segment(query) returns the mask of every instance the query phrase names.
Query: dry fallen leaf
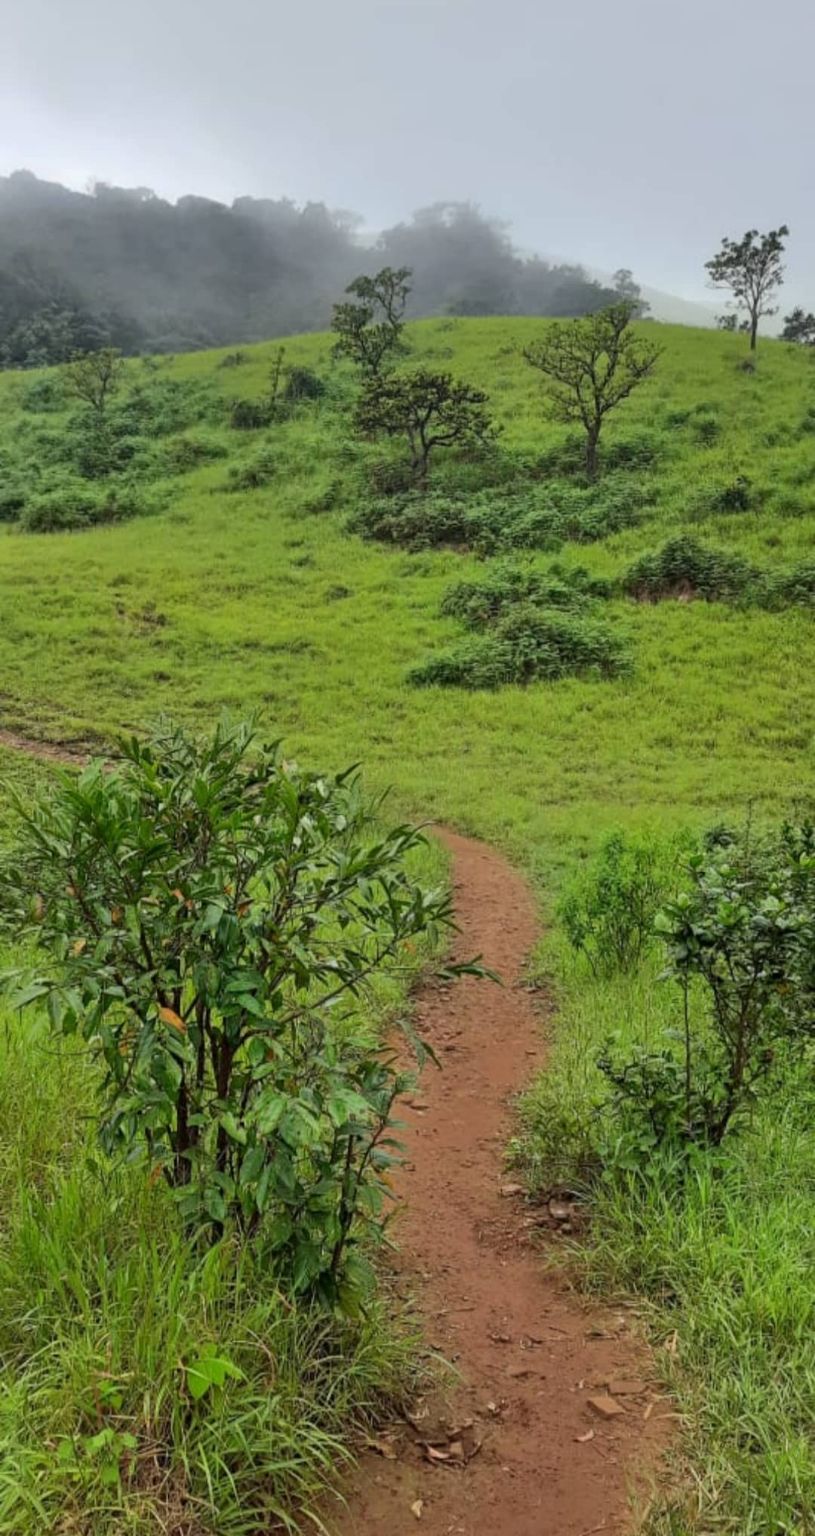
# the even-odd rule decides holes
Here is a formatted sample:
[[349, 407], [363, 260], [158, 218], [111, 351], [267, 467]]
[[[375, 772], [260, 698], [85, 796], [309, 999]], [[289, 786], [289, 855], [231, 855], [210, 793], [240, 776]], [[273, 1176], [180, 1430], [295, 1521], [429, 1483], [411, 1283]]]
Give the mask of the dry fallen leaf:
[[170, 1008], [165, 1006], [160, 1006], [158, 1010], [160, 1018], [165, 1022], [182, 1033], [186, 1033], [186, 1026], [183, 1020], [177, 1012]]
[[370, 1448], [385, 1459], [392, 1460], [397, 1460], [397, 1453], [392, 1440], [383, 1437], [378, 1439], [373, 1439], [368, 1442]]
[[591, 1441], [595, 1438], [595, 1434], [594, 1430], [590, 1430], [585, 1433], [575, 1437], [576, 1443], [586, 1443]]
[[416, 1499], [411, 1505], [411, 1511], [417, 1520], [422, 1519], [423, 1509], [423, 1501], [420, 1499]]

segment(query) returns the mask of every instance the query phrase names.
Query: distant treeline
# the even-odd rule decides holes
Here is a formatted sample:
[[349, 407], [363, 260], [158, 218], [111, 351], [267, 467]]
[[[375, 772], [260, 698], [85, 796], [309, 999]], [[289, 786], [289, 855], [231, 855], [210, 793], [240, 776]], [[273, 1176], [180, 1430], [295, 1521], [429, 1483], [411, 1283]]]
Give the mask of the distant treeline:
[[191, 195], [170, 204], [145, 188], [127, 189], [98, 184], [91, 193], [79, 193], [20, 170], [0, 180], [0, 367], [30, 367], [60, 362], [77, 352], [108, 344], [127, 352], [190, 350], [327, 327], [333, 305], [354, 275], [386, 265], [410, 267], [414, 273], [410, 312], [414, 316], [516, 314], [575, 316], [601, 309], [613, 296], [579, 267], [519, 255], [504, 227], [467, 203], [441, 203], [415, 213], [410, 220], [385, 231], [373, 245], [359, 241], [359, 220], [319, 204], [242, 197], [229, 206]]

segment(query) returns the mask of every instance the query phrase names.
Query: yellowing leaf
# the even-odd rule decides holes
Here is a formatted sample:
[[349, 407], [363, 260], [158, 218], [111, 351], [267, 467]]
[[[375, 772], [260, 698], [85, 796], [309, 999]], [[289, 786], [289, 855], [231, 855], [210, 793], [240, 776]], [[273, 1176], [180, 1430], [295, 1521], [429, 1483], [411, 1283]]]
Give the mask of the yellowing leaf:
[[183, 1020], [177, 1012], [170, 1008], [165, 1006], [159, 1006], [158, 1012], [162, 1021], [168, 1024], [182, 1033], [186, 1033], [186, 1026]]
[[72, 946], [72, 953], [75, 957], [81, 955], [87, 946], [87, 938], [81, 937], [76, 940]]

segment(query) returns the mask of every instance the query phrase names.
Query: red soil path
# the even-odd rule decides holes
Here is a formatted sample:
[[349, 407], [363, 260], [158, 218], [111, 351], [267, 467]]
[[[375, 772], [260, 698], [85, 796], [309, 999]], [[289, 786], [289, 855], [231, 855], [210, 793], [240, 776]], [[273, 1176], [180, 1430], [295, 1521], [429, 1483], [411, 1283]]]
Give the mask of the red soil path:
[[508, 1193], [501, 1160], [511, 1126], [510, 1101], [544, 1059], [540, 1017], [521, 973], [538, 935], [533, 897], [523, 880], [491, 848], [446, 832], [442, 839], [452, 854], [460, 959], [479, 953], [506, 981], [503, 988], [469, 978], [450, 986], [426, 985], [418, 999], [418, 1026], [444, 1063], [442, 1073], [429, 1067], [405, 1117], [408, 1162], [399, 1177], [399, 1286], [417, 1299], [427, 1339], [458, 1372], [449, 1387], [416, 1404], [410, 1419], [366, 1451], [347, 1496], [348, 1506], [329, 1526], [340, 1536], [611, 1536], [634, 1531], [647, 1497], [646, 1469], [656, 1467], [669, 1406], [649, 1384], [647, 1354], [618, 1309], [589, 1310], [542, 1261], [540, 1238], [546, 1234], [518, 1194]]

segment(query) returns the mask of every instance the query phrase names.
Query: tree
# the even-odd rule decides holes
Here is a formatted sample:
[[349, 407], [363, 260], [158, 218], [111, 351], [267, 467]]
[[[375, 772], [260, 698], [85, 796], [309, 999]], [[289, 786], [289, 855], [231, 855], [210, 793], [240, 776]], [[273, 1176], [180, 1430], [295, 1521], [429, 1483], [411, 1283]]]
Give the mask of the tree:
[[380, 828], [353, 772], [321, 776], [284, 764], [276, 747], [258, 747], [251, 725], [221, 726], [203, 743], [167, 725], [150, 740], [122, 742], [118, 764], [94, 763], [77, 778], [66, 776], [40, 803], [17, 803], [22, 837], [0, 874], [1, 905], [13, 931], [43, 956], [39, 967], [5, 977], [15, 1007], [44, 1006], [57, 1032], [82, 1035], [101, 1069], [100, 1128], [104, 1148], [131, 1161], [141, 1155], [155, 1178], [163, 1178], [190, 1229], [216, 1239], [227, 1230], [264, 1244], [274, 1263], [286, 1265], [294, 1290], [316, 1288], [336, 1301], [363, 1232], [379, 1235], [391, 1141], [392, 1103], [409, 1082], [389, 1051], [373, 1044], [360, 1024], [360, 999], [369, 980], [404, 958], [407, 941], [441, 935], [453, 925], [449, 898], [443, 890], [425, 889], [408, 867], [422, 835], [413, 827]]
[[616, 271], [613, 276], [614, 290], [620, 299], [631, 304], [634, 318], [642, 318], [650, 312], [650, 304], [642, 298], [640, 285], [634, 280], [632, 270], [621, 268]]
[[762, 235], [755, 229], [747, 231], [740, 241], [723, 238], [720, 251], [705, 264], [711, 286], [729, 290], [738, 305], [747, 310], [751, 351], [756, 349], [759, 320], [762, 316], [775, 314], [777, 308], [770, 300], [782, 283], [784, 270], [781, 259], [784, 251], [784, 238], [789, 235], [788, 226], [784, 224]]
[[815, 346], [815, 314], [806, 312], [800, 307], [796, 307], [785, 317], [780, 339], [808, 346]]
[[118, 390], [124, 369], [124, 362], [118, 348], [106, 347], [77, 356], [65, 366], [64, 373], [67, 388], [75, 397], [91, 407], [100, 425], [104, 419], [107, 405], [110, 399]]
[[445, 373], [435, 374], [421, 368], [408, 373], [370, 379], [357, 405], [355, 423], [357, 431], [364, 436], [384, 435], [406, 439], [410, 454], [411, 469], [416, 480], [422, 482], [427, 478], [432, 454], [438, 447], [467, 446], [487, 443], [494, 434], [487, 408], [488, 397], [484, 392]]
[[410, 290], [411, 269], [385, 267], [374, 276], [359, 276], [345, 290], [359, 301], [334, 305], [332, 328], [337, 335], [335, 353], [349, 357], [369, 377], [379, 377], [385, 368], [404, 347], [402, 340], [405, 307]]
[[580, 422], [586, 431], [585, 465], [587, 474], [593, 478], [598, 471], [598, 443], [606, 417], [652, 373], [662, 349], [634, 335], [630, 328], [633, 314], [631, 302], [623, 300], [595, 314], [580, 319], [552, 324], [542, 338], [523, 349], [528, 364], [542, 372], [549, 382], [549, 397], [555, 418], [565, 423]]

